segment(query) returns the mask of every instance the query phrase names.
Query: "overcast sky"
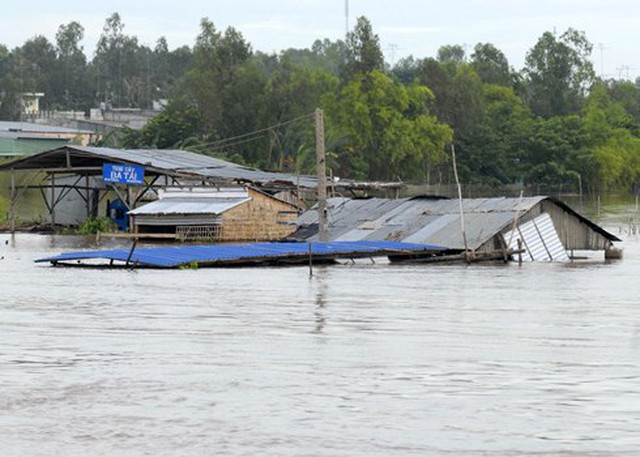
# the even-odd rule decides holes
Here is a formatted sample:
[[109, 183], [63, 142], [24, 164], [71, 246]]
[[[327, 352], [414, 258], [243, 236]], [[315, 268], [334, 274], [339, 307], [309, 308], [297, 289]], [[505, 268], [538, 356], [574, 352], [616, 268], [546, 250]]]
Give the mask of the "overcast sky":
[[347, 0], [217, 0], [25, 0], [9, 2], [0, 18], [0, 42], [10, 48], [20, 46], [28, 39], [40, 33], [53, 42], [59, 25], [76, 20], [86, 28], [84, 49], [90, 59], [106, 18], [114, 12], [119, 13], [125, 26], [124, 33], [138, 37], [140, 43], [153, 45], [159, 37], [165, 36], [171, 49], [183, 45], [192, 46], [199, 31], [200, 18], [209, 17], [220, 31], [231, 25], [239, 30], [255, 49], [270, 53], [289, 48], [308, 48], [316, 38], [344, 39], [348, 16], [349, 29], [353, 28], [357, 17], [364, 15], [371, 21], [374, 31], [380, 38], [387, 62], [392, 63], [410, 54], [418, 58], [435, 56], [438, 48], [446, 44], [459, 44], [466, 47], [469, 55], [477, 42], [490, 42], [503, 51], [514, 68], [521, 69], [527, 52], [545, 31], [563, 32], [569, 27], [584, 31], [594, 46], [592, 59], [597, 73], [610, 77], [636, 78], [640, 73], [640, 56], [637, 45], [640, 34], [640, 0]]

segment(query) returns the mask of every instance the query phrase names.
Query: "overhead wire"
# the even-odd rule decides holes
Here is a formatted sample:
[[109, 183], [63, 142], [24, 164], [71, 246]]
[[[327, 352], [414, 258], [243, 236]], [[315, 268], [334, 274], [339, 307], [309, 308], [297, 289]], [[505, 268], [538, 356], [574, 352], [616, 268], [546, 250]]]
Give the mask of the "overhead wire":
[[315, 113], [309, 113], [289, 120], [278, 123], [265, 128], [239, 135], [210, 142], [197, 145], [197, 148], [209, 148], [215, 150], [220, 150], [243, 144], [262, 138], [264, 134], [272, 131], [276, 129], [307, 118], [314, 117]]

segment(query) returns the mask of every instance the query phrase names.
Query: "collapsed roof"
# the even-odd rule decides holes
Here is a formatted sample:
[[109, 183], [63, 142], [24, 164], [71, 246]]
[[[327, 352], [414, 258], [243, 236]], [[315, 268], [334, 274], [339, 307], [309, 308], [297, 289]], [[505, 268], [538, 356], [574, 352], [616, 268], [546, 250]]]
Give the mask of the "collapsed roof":
[[[416, 197], [401, 199], [367, 198], [361, 199], [332, 198], [328, 201], [329, 239], [338, 241], [375, 240], [388, 240], [445, 246], [451, 249], [465, 250], [460, 213], [460, 201], [452, 199]], [[619, 239], [558, 200], [543, 196], [522, 198], [488, 198], [462, 199], [467, 248], [476, 250], [491, 243], [496, 235], [507, 232], [513, 227], [515, 219], [521, 224], [545, 212], [550, 212], [557, 232], [566, 249], [589, 250], [602, 250]], [[318, 240], [318, 217], [316, 209], [312, 209], [302, 214], [296, 222], [298, 229], [296, 238]]]

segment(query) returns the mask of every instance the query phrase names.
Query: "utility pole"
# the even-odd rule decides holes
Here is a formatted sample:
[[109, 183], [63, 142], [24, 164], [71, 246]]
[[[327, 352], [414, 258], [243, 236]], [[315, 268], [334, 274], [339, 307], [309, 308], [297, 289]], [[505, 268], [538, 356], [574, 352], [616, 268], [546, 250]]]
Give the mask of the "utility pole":
[[599, 48], [600, 52], [600, 76], [603, 80], [604, 78], [604, 50], [609, 48], [607, 48], [603, 43], [598, 43], [597, 46]]
[[345, 0], [345, 37], [348, 35], [349, 31], [349, 0]]
[[393, 67], [395, 63], [396, 52], [399, 50], [398, 45], [394, 44], [395, 43], [390, 43], [388, 46], [388, 48], [390, 52], [391, 63], [391, 67]]
[[318, 203], [319, 241], [323, 242], [328, 240], [327, 197], [326, 166], [324, 136], [324, 127], [323, 112], [320, 108], [316, 108], [315, 113], [316, 154], [317, 172], [317, 197]]

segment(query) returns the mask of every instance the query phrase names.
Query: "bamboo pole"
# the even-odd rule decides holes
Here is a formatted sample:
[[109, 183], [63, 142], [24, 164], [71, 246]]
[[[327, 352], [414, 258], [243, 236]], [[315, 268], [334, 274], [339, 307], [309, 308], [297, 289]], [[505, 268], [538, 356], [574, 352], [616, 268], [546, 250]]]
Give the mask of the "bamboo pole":
[[455, 148], [452, 143], [451, 147], [453, 167], [454, 176], [457, 186], [460, 216], [461, 230], [464, 244], [465, 252], [465, 257], [468, 263], [470, 263], [470, 260], [468, 244], [466, 234], [464, 218], [464, 213], [462, 195], [462, 191], [457, 171], [456, 157], [455, 152]]
[[318, 181], [317, 186], [318, 211], [319, 225], [319, 241], [328, 241], [327, 201], [326, 165], [324, 137], [324, 129], [323, 112], [320, 108], [316, 108], [315, 113], [316, 152], [317, 176]]

